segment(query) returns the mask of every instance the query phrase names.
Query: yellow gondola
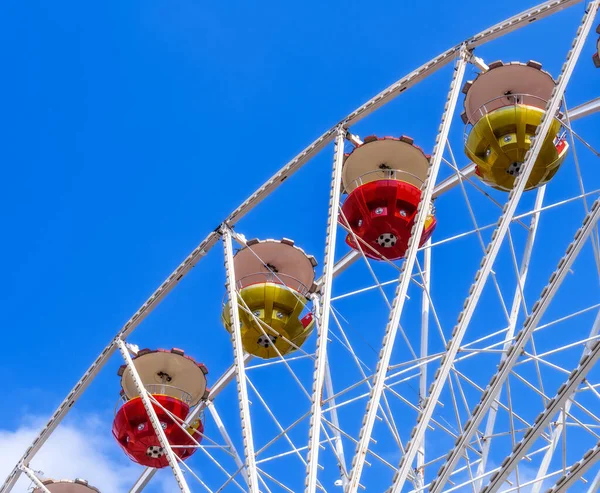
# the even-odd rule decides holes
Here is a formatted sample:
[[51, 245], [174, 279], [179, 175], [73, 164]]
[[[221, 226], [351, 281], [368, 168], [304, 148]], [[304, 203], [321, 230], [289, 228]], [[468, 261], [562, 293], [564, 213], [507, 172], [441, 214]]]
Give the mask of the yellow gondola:
[[[241, 298], [250, 311], [240, 308], [239, 312], [240, 316], [242, 343], [246, 352], [265, 359], [277, 357], [277, 352], [273, 346], [283, 355], [291, 352], [302, 345], [314, 327], [314, 321], [311, 313], [301, 317], [308, 300], [288, 287], [269, 282], [248, 286], [240, 291]], [[229, 303], [226, 303], [222, 315], [223, 322], [226, 328], [231, 331]]]
[[[546, 72], [542, 71], [540, 64], [531, 61], [527, 64], [495, 62], [489, 66], [489, 70], [481, 74], [472, 82], [468, 82], [463, 91], [466, 95], [463, 119], [470, 127], [465, 144], [465, 154], [477, 165], [476, 173], [485, 183], [497, 189], [508, 191], [512, 190], [516, 178], [521, 171], [525, 156], [531, 145], [532, 139], [541, 121], [548, 100], [555, 85], [553, 78]], [[565, 159], [568, 151], [568, 143], [558, 135], [561, 130], [561, 121], [554, 119], [525, 187], [527, 191], [547, 183], [554, 176]]]
[[[281, 241], [269, 240], [262, 241], [254, 240], [247, 242], [248, 246], [237, 252], [234, 258], [235, 277], [239, 295], [239, 312], [242, 343], [245, 351], [264, 359], [273, 358], [293, 352], [304, 343], [314, 327], [312, 312], [307, 312], [308, 297], [316, 288], [314, 281], [314, 269], [317, 261], [295, 246], [291, 240], [285, 239]], [[232, 328], [229, 301], [223, 306], [222, 321], [226, 329], [231, 332]]]

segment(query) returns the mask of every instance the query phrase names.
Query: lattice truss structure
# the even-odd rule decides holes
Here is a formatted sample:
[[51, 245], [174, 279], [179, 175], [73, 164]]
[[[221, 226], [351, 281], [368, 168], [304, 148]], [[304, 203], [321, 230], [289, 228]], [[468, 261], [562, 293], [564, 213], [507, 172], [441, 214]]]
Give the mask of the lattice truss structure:
[[[54, 491], [35, 471], [35, 456], [107, 362], [119, 359], [158, 439], [147, 456], [166, 458], [181, 491], [312, 492], [318, 491], [446, 491], [599, 491], [600, 480], [600, 370], [595, 366], [600, 356], [600, 243], [598, 234], [600, 170], [599, 135], [580, 135], [577, 124], [600, 110], [600, 98], [570, 108], [566, 98], [581, 103], [567, 88], [581, 54], [587, 64], [596, 44], [597, 11], [600, 1], [552, 0], [510, 18], [453, 47], [399, 80], [331, 128], [281, 169], [210, 233], [120, 330], [65, 399], [0, 488], [1, 493], [10, 492], [24, 473], [39, 491]], [[499, 65], [475, 55], [474, 49], [576, 5], [583, 9], [581, 24], [562, 26], [573, 33], [573, 41], [533, 134], [532, 141], [508, 191], [494, 190], [476, 176], [476, 166], [465, 157], [460, 109], [471, 85], [465, 83], [471, 74], [481, 77]], [[418, 196], [411, 233], [402, 260], [389, 261], [356, 235], [344, 213], [344, 157], [362, 145], [370, 120], [361, 121], [437, 72], [448, 79], [448, 95], [440, 107], [440, 125]], [[259, 264], [270, 267], [252, 233], [237, 223], [279, 187], [285, 189], [294, 174], [313, 158], [320, 163], [333, 162], [326, 231], [325, 256], [319, 259], [322, 276], [300, 293], [316, 329], [301, 342], [264, 322], [243, 295], [236, 260], [239, 248], [251, 253]], [[133, 364], [140, 354], [134, 342], [146, 345], [143, 330], [132, 332], [211, 249], [223, 252], [227, 302], [223, 314], [231, 334], [232, 364], [226, 372], [209, 380], [209, 389], [183, 418], [168, 412]], [[537, 187], [528, 186], [536, 161], [545, 151], [546, 136], [558, 125], [558, 139], [569, 152], [556, 176]], [[181, 431], [196, 423], [192, 443], [170, 443], [159, 414], [166, 412]], [[242, 326], [254, 322], [261, 332], [256, 350], [272, 351], [267, 359], [248, 353]], [[140, 477], [130, 490], [136, 493], [148, 486], [157, 469], [140, 467]], [[447, 225], [423, 243], [433, 201], [438, 222]], [[275, 268], [270, 270], [274, 284], [287, 284]], [[177, 450], [194, 448], [196, 453], [183, 461]], [[381, 248], [392, 241], [392, 236], [381, 236]], [[343, 243], [347, 234], [355, 249]], [[225, 329], [214, 337], [228, 337]]]

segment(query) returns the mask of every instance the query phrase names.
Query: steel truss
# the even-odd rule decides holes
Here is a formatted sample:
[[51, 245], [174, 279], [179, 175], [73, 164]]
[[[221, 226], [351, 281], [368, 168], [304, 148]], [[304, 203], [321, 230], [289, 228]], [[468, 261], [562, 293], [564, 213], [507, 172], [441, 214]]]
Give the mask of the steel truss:
[[[29, 463], [115, 351], [121, 351], [181, 491], [190, 491], [180, 464], [161, 427], [154, 410], [152, 396], [146, 391], [135, 369], [125, 341], [156, 306], [222, 238], [232, 324], [233, 366], [214, 383], [208, 399], [195, 408], [185, 422], [193, 422], [207, 407], [235, 464], [222, 488], [235, 481], [238, 473], [250, 492], [269, 491], [267, 480], [286, 491], [294, 491], [261, 468], [264, 463], [286, 455], [296, 455], [306, 468], [305, 492], [324, 489], [319, 480], [319, 449], [329, 446], [339, 465], [341, 486], [347, 492], [357, 492], [364, 468], [373, 459], [395, 471], [390, 491], [401, 492], [408, 478], [419, 492], [426, 488], [425, 470], [441, 464], [437, 478], [428, 487], [433, 493], [441, 490], [458, 475], [468, 471], [471, 480], [463, 484], [477, 485], [477, 492], [491, 473], [490, 482], [482, 491], [497, 491], [516, 468], [521, 458], [546, 453], [533, 487], [539, 490], [548, 468], [577, 391], [600, 355], [597, 328], [591, 334], [579, 364], [532, 424], [513, 411], [508, 387], [507, 405], [500, 400], [500, 390], [521, 360], [525, 345], [542, 326], [538, 324], [586, 240], [591, 235], [600, 214], [599, 201], [590, 208], [582, 226], [523, 325], [523, 329], [514, 336], [519, 310], [526, 305], [523, 293], [531, 251], [542, 207], [543, 188], [532, 212], [520, 216], [515, 213], [526, 182], [550, 125], [562, 102], [565, 89], [597, 11], [599, 0], [590, 1], [555, 89], [515, 187], [509, 195], [457, 323], [444, 353], [430, 354], [427, 343], [434, 326], [444, 338], [430, 289], [431, 255], [436, 242], [418, 248], [429, 202], [460, 185], [468, 202], [464, 187], [476, 169], [472, 163], [436, 185], [464, 72], [468, 63], [486, 71], [485, 61], [472, 54], [474, 48], [576, 4], [581, 0], [552, 0], [520, 13], [464, 41], [413, 71], [357, 109], [307, 147], [249, 197], [194, 249], [121, 329], [84, 374], [41, 431], [0, 488], [0, 493], [11, 492], [22, 472], [42, 491], [48, 491]], [[344, 140], [360, 145], [360, 138], [347, 132], [351, 126], [452, 61], [456, 64], [433, 154], [404, 263], [401, 268], [394, 299], [389, 304], [383, 285], [371, 270], [376, 286], [391, 309], [376, 367], [370, 370], [357, 356], [332, 303], [332, 281], [362, 256], [354, 251], [334, 262]], [[306, 395], [311, 409], [287, 428], [281, 425], [247, 375], [252, 357], [242, 351], [238, 310], [245, 308], [235, 289], [232, 240], [244, 241], [233, 229], [236, 223], [319, 152], [335, 140], [335, 146], [323, 277], [317, 282], [321, 293], [313, 300], [317, 313], [317, 344], [314, 354], [300, 351], [294, 356], [273, 361], [287, 369]], [[503, 241], [507, 237], [515, 254], [509, 226], [527, 215], [533, 215], [525, 252], [519, 271], [507, 328], [497, 334], [505, 337], [498, 343], [482, 338], [483, 348], [462, 342]], [[410, 283], [418, 285], [422, 292], [420, 345], [419, 356], [396, 369], [390, 361]], [[496, 472], [486, 470], [486, 461], [494, 431], [494, 416], [498, 409], [508, 410], [512, 420], [528, 430]], [[243, 460], [216, 408], [213, 399], [236, 378], [243, 439]], [[364, 378], [350, 387], [335, 390], [328, 364], [328, 342], [334, 339], [347, 349]], [[500, 365], [485, 390], [457, 370], [456, 363], [472, 356], [495, 351], [500, 355]], [[259, 450], [255, 448], [248, 387], [252, 389], [279, 427], [279, 434]], [[403, 456], [397, 468], [372, 448], [375, 421], [383, 420]], [[597, 445], [571, 466], [567, 467], [551, 491], [565, 491], [583, 476], [600, 457]], [[417, 423], [406, 446], [402, 442], [386, 392], [417, 412]], [[357, 440], [344, 431], [337, 416], [339, 410], [360, 400], [366, 400], [365, 414]], [[425, 448], [425, 432], [435, 426], [457, 442], [447, 457], [429, 457]], [[446, 382], [451, 387], [458, 432], [433, 417]], [[314, 371], [311, 393], [304, 388], [290, 364], [294, 357], [314, 359]], [[600, 98], [568, 110], [567, 123], [600, 111]], [[550, 446], [529, 452], [534, 442], [544, 434], [552, 419], [561, 409], [562, 423], [549, 437]], [[301, 420], [310, 421], [307, 446], [296, 446], [288, 434]], [[413, 379], [419, 383], [419, 407], [403, 397], [396, 387]], [[266, 457], [264, 451], [277, 440], [288, 440], [291, 450]], [[482, 392], [480, 403], [470, 410], [463, 384]], [[146, 469], [130, 491], [140, 492], [152, 478], [156, 470]], [[482, 454], [478, 450], [477, 427], [487, 415], [488, 420]], [[349, 473], [346, 467], [344, 444], [350, 442], [356, 447]], [[427, 392], [428, 365], [436, 362], [440, 365]], [[533, 350], [527, 357], [537, 365], [551, 364]], [[212, 491], [185, 463], [181, 463], [208, 491]], [[459, 409], [463, 405], [470, 418], [462, 424]], [[582, 191], [575, 201], [597, 193]], [[353, 395], [363, 383], [369, 391]], [[418, 254], [424, 249], [423, 270], [419, 263]], [[474, 218], [475, 232], [481, 240], [481, 230]], [[467, 466], [456, 469], [459, 460], [464, 458]], [[600, 394], [588, 383], [589, 392]], [[591, 425], [577, 424], [591, 431]], [[451, 167], [457, 168], [453, 155]], [[471, 468], [478, 467], [474, 477]]]
[[[469, 293], [469, 297], [465, 303], [465, 309], [461, 313], [448, 349], [447, 369], [440, 372], [440, 378], [436, 378], [430, 391], [430, 397], [436, 390], [438, 396], [462, 341], [478, 300], [505, 235], [508, 231], [509, 225], [536, 159], [540, 151], [545, 137], [553, 120], [553, 116], [558, 112], [567, 85], [593, 21], [598, 5], [597, 1], [592, 3], [582, 20], [582, 24], [573, 42], [573, 46], [564, 65], [541, 123], [537, 130], [531, 147], [526, 156], [522, 174], [517, 178], [515, 187], [510, 194], [497, 228], [492, 237], [492, 241], [486, 251], [480, 271], [476, 274], [474, 283]], [[470, 440], [484, 414], [497, 396], [497, 392], [490, 392], [490, 403], [474, 409], [469, 429], [460, 437], [461, 442], [450, 452], [448, 459], [431, 488], [432, 492], [441, 490], [461, 455], [464, 448], [463, 444]], [[398, 485], [403, 482], [402, 468], [392, 491], [399, 491]], [[508, 362], [509, 356], [507, 352], [507, 358], [501, 363], [500, 367], [509, 368], [513, 365]], [[436, 403], [434, 398], [431, 402], [431, 413]]]

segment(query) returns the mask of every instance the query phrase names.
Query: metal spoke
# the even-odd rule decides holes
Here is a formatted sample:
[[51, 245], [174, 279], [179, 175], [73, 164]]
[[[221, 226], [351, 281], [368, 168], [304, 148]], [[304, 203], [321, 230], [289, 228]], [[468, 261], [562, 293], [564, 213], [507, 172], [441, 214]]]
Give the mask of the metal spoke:
[[225, 256], [226, 282], [229, 300], [230, 321], [232, 321], [231, 338], [234, 351], [234, 365], [236, 374], [238, 397], [243, 438], [246, 470], [248, 471], [249, 492], [258, 493], [258, 480], [251, 419], [248, 399], [247, 384], [239, 314], [238, 294], [235, 285], [235, 274], [233, 256], [232, 238], [228, 227], [224, 227], [221, 232], [222, 233]]
[[[216, 492], [237, 483], [234, 478], [240, 472], [250, 491], [271, 493], [265, 479], [285, 491], [298, 491], [297, 485], [290, 487], [257, 467], [248, 397], [246, 365], [253, 357], [243, 352], [238, 309], [243, 311], [233, 280], [233, 226], [328, 145], [336, 140], [336, 155], [333, 175], [323, 277], [317, 283], [321, 293], [322, 308], [317, 319], [317, 343], [315, 355], [299, 347], [297, 356], [256, 364], [251, 368], [284, 365], [311, 400], [311, 409], [276, 438], [287, 437], [287, 432], [310, 415], [308, 444], [283, 453], [272, 452], [270, 457], [261, 456], [261, 463], [297, 454], [306, 465], [306, 491], [312, 493], [318, 488], [319, 450], [329, 444], [338, 463], [343, 491], [356, 493], [369, 453], [389, 469], [393, 465], [370, 449], [375, 421], [383, 419], [402, 456], [391, 492], [399, 492], [407, 479], [414, 482], [416, 491], [425, 491], [425, 469], [444, 460], [445, 456], [426, 458], [425, 433], [433, 427], [458, 441], [441, 471], [443, 476], [431, 485], [432, 493], [440, 491], [448, 480], [452, 485], [449, 492], [471, 487], [475, 492], [493, 471], [486, 471], [492, 438], [510, 435], [513, 441], [525, 422], [518, 414], [516, 394], [500, 403], [500, 388], [517, 365], [531, 372], [536, 368], [537, 382], [528, 382], [542, 399], [547, 399], [542, 383], [542, 372], [569, 372], [549, 356], [585, 344], [583, 359], [597, 349], [598, 316], [590, 338], [547, 350], [540, 345], [538, 355], [533, 337], [540, 330], [598, 307], [594, 305], [543, 325], [538, 324], [554, 293], [544, 291], [520, 333], [514, 335], [520, 307], [527, 311], [523, 292], [532, 245], [526, 244], [507, 326], [493, 333], [477, 333], [478, 341], [461, 344], [486, 281], [491, 274], [502, 305], [504, 301], [492, 267], [501, 244], [508, 233], [514, 270], [517, 266], [517, 252], [510, 236], [510, 225], [533, 215], [529, 236], [534, 235], [541, 212], [581, 199], [588, 214], [585, 222], [546, 290], [556, 290], [586, 237], [590, 235], [598, 270], [600, 274], [600, 242], [597, 231], [598, 201], [588, 210], [587, 198], [600, 192], [584, 184], [574, 143], [577, 138], [597, 154], [571, 127], [572, 121], [600, 111], [600, 97], [568, 110], [564, 105], [564, 126], [570, 135], [580, 194], [543, 207], [540, 200], [530, 212], [515, 215], [517, 204], [550, 122], [563, 98], [564, 89], [600, 2], [595, 0], [587, 4], [587, 12], [527, 157], [522, 173], [509, 197], [462, 312], [445, 351], [429, 354], [429, 318], [432, 314], [442, 340], [446, 342], [436, 310], [443, 306], [430, 296], [431, 249], [475, 233], [481, 241], [483, 231], [496, 225], [479, 226], [463, 185], [466, 180], [495, 203], [495, 198], [470, 179], [476, 168], [473, 162], [460, 169], [451, 153], [453, 174], [434, 186], [443, 157], [456, 93], [468, 61], [485, 72], [488, 64], [471, 52], [474, 48], [575, 5], [582, 0], [550, 0], [503, 21], [453, 47], [403, 77], [344, 118], [298, 154], [243, 202], [189, 254], [117, 333], [67, 395], [1, 485], [0, 493], [12, 492], [22, 472], [42, 491], [48, 491], [29, 464], [111, 357], [119, 350], [132, 372], [147, 412], [181, 490], [189, 492], [181, 465], [208, 491], [213, 491], [173, 451], [182, 446], [170, 445], [154, 411], [162, 408], [144, 388], [125, 344], [128, 337], [222, 237], [224, 243], [231, 316], [234, 363], [214, 384], [208, 398], [191, 410], [185, 421], [172, 417], [182, 430], [208, 408], [226, 445], [216, 445], [236, 462], [233, 475], [205, 449], [214, 445], [197, 445], [229, 479]], [[348, 128], [455, 60], [460, 57], [450, 91], [406, 257], [397, 280], [381, 283], [367, 260], [376, 285], [332, 298], [332, 279], [352, 265], [362, 254], [353, 250], [335, 263], [334, 249], [338, 216], [344, 139], [361, 146], [360, 137], [346, 133]], [[389, 306], [383, 286], [398, 283], [374, 374], [363, 361], [358, 346], [352, 346], [336, 317], [330, 301], [378, 288]], [[551, 492], [564, 491], [581, 479], [597, 460], [598, 446], [586, 453], [581, 461], [569, 467], [566, 462], [566, 441], [563, 437], [562, 469], [547, 473], [560, 441], [569, 426], [596, 434], [599, 424], [584, 424], [569, 414], [572, 406], [596, 418], [575, 399], [575, 388], [567, 398], [560, 391], [548, 407], [563, 399], [559, 418], [551, 424], [544, 418], [532, 428], [550, 444], [534, 453], [545, 453], [535, 481], [511, 485], [511, 491], [531, 485], [532, 493], [538, 493], [545, 479], [561, 475]], [[475, 230], [418, 247], [429, 201], [461, 185]], [[394, 344], [399, 330], [412, 352], [411, 341], [399, 325], [410, 282], [422, 288], [420, 350], [408, 360], [390, 366]], [[212, 401], [236, 377], [244, 453], [243, 461]], [[348, 351], [362, 375], [335, 394], [328, 361], [328, 338]], [[498, 352], [501, 365], [486, 391], [458, 371], [455, 365], [474, 356]], [[388, 398], [389, 391], [418, 416], [416, 426], [405, 451]], [[367, 402], [358, 440], [341, 428], [337, 410], [348, 411], [350, 403], [367, 398]], [[292, 360], [315, 359], [312, 393], [306, 392], [308, 378], [297, 376], [288, 365]], [[448, 381], [453, 424], [435, 414], [444, 385]], [[418, 407], [400, 394], [399, 389], [418, 378]], [[462, 381], [482, 391], [482, 401], [471, 411]], [[138, 493], [147, 485], [157, 470], [146, 468], [129, 492]], [[507, 410], [511, 430], [493, 430], [497, 409]], [[346, 467], [342, 436], [357, 444], [349, 473]], [[579, 390], [591, 399], [600, 398], [597, 384], [587, 383]], [[531, 444], [514, 443], [520, 455], [509, 466], [515, 470]], [[427, 395], [428, 364], [441, 364]], [[489, 410], [484, 439], [475, 432]], [[471, 478], [457, 487], [452, 482], [459, 472]], [[600, 472], [589, 486], [590, 493], [600, 489]], [[425, 263], [421, 272], [417, 256], [422, 249]], [[328, 330], [331, 316], [340, 330]], [[479, 441], [482, 448], [481, 456], [472, 457]], [[455, 469], [456, 461], [466, 459], [466, 466]], [[412, 274], [416, 264], [423, 284]], [[508, 472], [505, 465], [496, 477]], [[516, 354], [520, 349], [525, 356], [519, 359]], [[525, 341], [532, 341], [526, 353]], [[306, 461], [299, 452], [306, 450]], [[270, 330], [258, 323], [260, 330]], [[465, 412], [472, 417], [465, 422]]]
[[[430, 299], [429, 295], [431, 287], [431, 268], [432, 264], [431, 257], [431, 249], [424, 250], [423, 272], [423, 285], [424, 287], [422, 295], [421, 312], [421, 328], [420, 359], [426, 359], [428, 355], [429, 322], [429, 311]], [[422, 487], [424, 483], [425, 445], [425, 440], [423, 439], [420, 444], [417, 454], [417, 469], [418, 487]], [[420, 366], [419, 393], [419, 401], [420, 407], [425, 400], [427, 395], [427, 365]], [[427, 245], [430, 245], [431, 240], [428, 240]]]
[[569, 378], [559, 389], [557, 393], [550, 401], [542, 413], [535, 419], [534, 424], [525, 434], [522, 440], [513, 448], [513, 452], [502, 462], [502, 468], [491, 476], [489, 484], [482, 489], [482, 493], [493, 493], [501, 487], [504, 481], [510, 474], [522, 456], [541, 434], [552, 418], [564, 405], [584, 379], [587, 374], [593, 367], [600, 357], [600, 341], [596, 341], [592, 347], [590, 353], [582, 357], [577, 367], [571, 374]]
[[147, 415], [174, 475], [179, 488], [184, 493], [191, 493], [179, 465], [177, 458], [172, 449], [159, 420], [151, 400], [139, 375], [131, 357], [128, 349], [123, 340], [117, 338], [116, 344], [125, 362], [134, 382], [137, 392], [141, 399]]
[[[561, 103], [563, 95], [593, 21], [593, 14], [597, 10], [598, 0], [596, 0], [584, 16], [555, 87], [540, 124], [537, 128], [530, 148], [526, 154], [521, 174], [516, 178], [514, 188], [510, 193], [497, 227], [492, 236], [492, 240], [487, 249], [470, 291], [447, 348], [447, 352], [441, 363], [437, 376], [431, 386], [425, 411], [416, 427], [413, 436], [414, 440], [421, 440], [425, 432], [425, 427], [430, 419], [463, 339], [499, 250], [508, 228], [535, 162], [541, 150], [543, 143]], [[394, 479], [391, 491], [397, 493], [401, 490], [415, 455], [409, 453], [411, 447], [407, 445], [407, 453], [402, 459], [398, 473]], [[461, 448], [459, 444], [451, 451], [445, 468], [440, 471], [436, 485], [432, 492], [439, 491], [444, 485], [460, 454], [455, 452]], [[466, 435], [470, 437], [474, 429]], [[589, 228], [584, 226], [585, 231], [589, 232]], [[589, 215], [585, 219], [591, 219]]]
[[322, 412], [322, 399], [327, 359], [327, 345], [331, 306], [331, 294], [335, 256], [335, 249], [341, 189], [341, 180], [344, 152], [345, 130], [340, 126], [337, 131], [330, 194], [329, 214], [325, 247], [325, 255], [323, 281], [321, 289], [321, 308], [317, 330], [318, 331], [314, 374], [313, 379], [311, 410], [307, 459], [307, 475], [304, 490], [308, 493], [315, 493], [317, 482], [318, 460]]
[[[353, 459], [348, 489], [351, 493], [357, 491], [366, 455], [374, 424], [376, 412], [383, 392], [385, 377], [389, 364], [399, 323], [416, 257], [420, 239], [432, 196], [433, 186], [438, 174], [445, 144], [449, 132], [451, 119], [455, 109], [466, 65], [466, 53], [463, 49], [460, 54], [459, 60], [455, 69], [449, 93], [447, 99], [428, 174], [424, 184], [404, 263], [393, 303], [393, 307], [386, 328], [379, 360], [377, 366], [363, 424], [359, 434], [359, 443]], [[407, 470], [405, 478], [409, 475]]]
[[[546, 493], [560, 493], [565, 492], [575, 485], [586, 472], [600, 460], [600, 442], [598, 442], [595, 447], [587, 451], [581, 460], [572, 465], [569, 469], [568, 473], [563, 474], [554, 485]], [[598, 487], [596, 479], [588, 491], [596, 491]], [[592, 489], [593, 486], [596, 489]]]
[[[552, 432], [551, 441], [551, 445], [544, 457], [540, 466], [536, 477], [539, 478], [545, 476], [550, 465], [556, 447], [561, 436], [566, 430], [564, 425], [565, 423], [566, 414], [568, 414], [571, 407], [576, 396], [574, 394], [573, 398], [567, 401], [557, 420], [558, 423]], [[600, 330], [600, 310], [597, 315], [594, 323], [590, 332], [590, 337], [594, 337], [597, 336]], [[532, 493], [539, 493], [543, 484], [539, 482], [532, 487]], [[591, 343], [587, 341], [582, 357], [591, 352]], [[541, 357], [542, 355], [537, 356]]]
[[38, 489], [42, 492], [47, 493], [51, 493], [50, 491], [37, 476], [33, 470], [22, 464], [20, 464], [19, 469], [26, 474], [29, 479], [36, 485], [36, 490]]
[[600, 200], [594, 203], [591, 213], [586, 216], [582, 227], [577, 232], [574, 240], [569, 246], [565, 255], [560, 261], [548, 284], [543, 290], [539, 300], [535, 304], [531, 314], [526, 320], [522, 329], [513, 340], [506, 353], [506, 357], [500, 364], [497, 370], [483, 394], [479, 403], [475, 408], [461, 435], [450, 453], [446, 462], [440, 470], [431, 487], [432, 492], [441, 491], [449, 475], [459, 459], [462, 449], [468, 443], [487, 412], [493, 404], [500, 388], [506, 380], [526, 343], [551, 301], [590, 233], [600, 214]]
[[[506, 353], [513, 339], [518, 317], [520, 307], [523, 300], [523, 290], [522, 288], [526, 281], [529, 269], [529, 265], [538, 229], [540, 213], [538, 211], [532, 218], [526, 243], [518, 279], [519, 286], [515, 291], [510, 316], [508, 329], [505, 334], [505, 340], [501, 359], [500, 363], [506, 359]], [[487, 420], [484, 437], [486, 438], [482, 451], [482, 459], [477, 471], [477, 476], [480, 476], [485, 470], [489, 453], [491, 446], [498, 406], [494, 402], [490, 409]], [[534, 209], [539, 209], [542, 205], [545, 192], [545, 187], [541, 187], [537, 194]], [[500, 400], [501, 390], [500, 388], [496, 399]], [[477, 484], [477, 491], [481, 486], [481, 479]]]

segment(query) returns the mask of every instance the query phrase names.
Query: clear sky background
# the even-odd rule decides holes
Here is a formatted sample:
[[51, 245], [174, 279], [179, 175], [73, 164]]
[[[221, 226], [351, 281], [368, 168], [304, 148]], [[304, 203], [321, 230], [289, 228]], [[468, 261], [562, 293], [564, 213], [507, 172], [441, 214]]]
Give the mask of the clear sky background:
[[[4, 2], [0, 8], [0, 40], [4, 73], [0, 81], [0, 162], [3, 170], [0, 185], [2, 282], [0, 286], [0, 324], [3, 346], [0, 369], [5, 385], [5, 403], [0, 408], [0, 478], [4, 476], [35, 433], [114, 334], [196, 244], [276, 170], [328, 128], [392, 82], [444, 50], [487, 27], [535, 3], [507, 0], [500, 5], [476, 0], [449, 2], [279, 2], [115, 1], [97, 3], [70, 1], [43, 3]], [[213, 380], [231, 363], [231, 349], [218, 317], [224, 292], [221, 253], [215, 250], [132, 337], [139, 346], [181, 347], [209, 366]], [[56, 443], [60, 453], [47, 453], [41, 467], [48, 475], [85, 476], [108, 492], [122, 492], [141, 469], [124, 460], [109, 431], [119, 387], [116, 369], [122, 363], [114, 357], [69, 417]], [[331, 153], [327, 150], [242, 223], [239, 230], [249, 237], [290, 237], [322, 262]], [[451, 73], [448, 68], [356, 128], [357, 134], [411, 135], [430, 153]], [[535, 58], [557, 76], [584, 8], [580, 5], [477, 51], [486, 61]], [[588, 44], [576, 73], [576, 86], [567, 96], [573, 106], [597, 96], [599, 73], [591, 67], [592, 42]], [[453, 225], [452, 202], [447, 203], [438, 234], [444, 237], [470, 228]], [[480, 255], [475, 241], [469, 246], [475, 254], [456, 296], [463, 299]], [[582, 124], [581, 133], [598, 141], [598, 117]], [[468, 163], [460, 149], [463, 128], [458, 123], [453, 131], [458, 163]], [[565, 234], [571, 237], [583, 212], [578, 208], [578, 216]], [[448, 314], [448, 325], [457, 315], [458, 304]], [[568, 241], [556, 244], [556, 260]], [[439, 279], [450, 284], [457, 271]], [[538, 292], [548, 276], [534, 283]], [[238, 411], [231, 399], [231, 417]]]

